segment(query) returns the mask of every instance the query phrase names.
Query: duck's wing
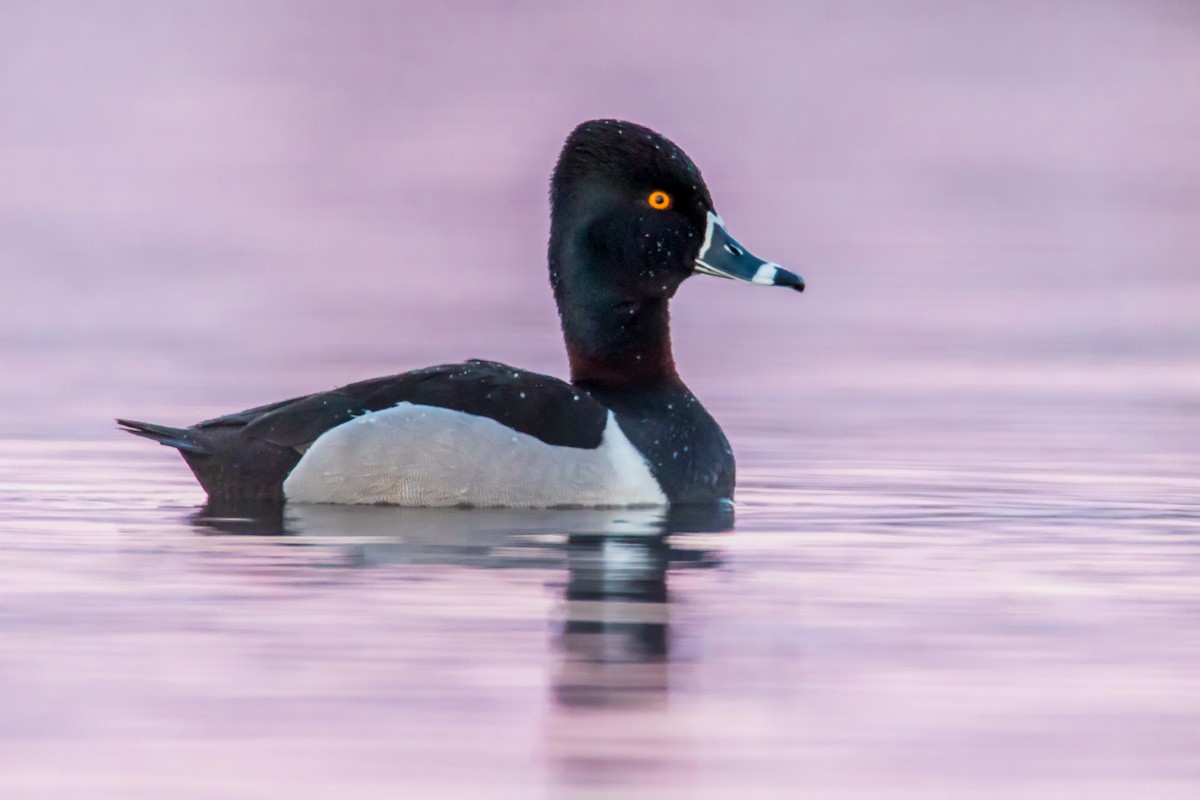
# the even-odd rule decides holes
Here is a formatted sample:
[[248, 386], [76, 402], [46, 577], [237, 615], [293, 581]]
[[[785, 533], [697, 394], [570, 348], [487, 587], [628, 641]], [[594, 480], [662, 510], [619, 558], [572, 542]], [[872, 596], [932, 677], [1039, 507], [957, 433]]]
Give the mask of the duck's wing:
[[489, 418], [552, 445], [581, 448], [599, 447], [609, 410], [587, 391], [553, 377], [487, 361], [473, 360], [458, 364], [443, 365], [350, 384], [333, 390], [294, 398], [211, 419], [184, 429], [126, 420], [117, 420], [127, 431], [178, 449], [211, 497], [282, 500], [282, 483], [306, 449], [322, 434], [358, 416], [390, 408], [402, 402], [438, 407]]
[[390, 408], [402, 402], [439, 407], [493, 419], [508, 427], [553, 445], [593, 449], [600, 444], [608, 410], [590, 394], [559, 379], [493, 362], [474, 360], [459, 364], [443, 365], [355, 383], [340, 388], [200, 423], [199, 429], [241, 424], [244, 436], [295, 448], [305, 448], [324, 432], [362, 414]]

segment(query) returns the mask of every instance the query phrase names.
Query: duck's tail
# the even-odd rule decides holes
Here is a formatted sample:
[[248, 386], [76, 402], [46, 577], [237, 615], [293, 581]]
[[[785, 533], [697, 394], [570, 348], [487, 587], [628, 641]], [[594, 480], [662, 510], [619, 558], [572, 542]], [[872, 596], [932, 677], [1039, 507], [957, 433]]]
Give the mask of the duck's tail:
[[198, 455], [211, 455], [211, 451], [197, 440], [189, 430], [150, 423], [123, 419], [115, 420], [123, 431], [155, 441], [166, 446], [175, 448], [183, 452]]
[[265, 440], [242, 438], [240, 425], [221, 425], [214, 427], [178, 428], [133, 420], [117, 419], [122, 430], [178, 450], [210, 498], [223, 501], [246, 501], [280, 503], [284, 501], [283, 482], [300, 459], [301, 451]]

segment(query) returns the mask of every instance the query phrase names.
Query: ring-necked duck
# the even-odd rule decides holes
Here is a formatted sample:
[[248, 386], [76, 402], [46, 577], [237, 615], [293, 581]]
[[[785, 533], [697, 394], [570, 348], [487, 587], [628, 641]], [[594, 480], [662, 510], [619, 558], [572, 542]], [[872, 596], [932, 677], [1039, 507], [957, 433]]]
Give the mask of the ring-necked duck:
[[613, 506], [700, 503], [730, 498], [734, 489], [735, 461], [723, 431], [677, 375], [670, 344], [668, 302], [684, 280], [695, 273], [803, 290], [801, 277], [752, 255], [729, 235], [697, 167], [680, 148], [658, 133], [627, 121], [597, 120], [581, 124], [569, 135], [552, 176], [549, 268], [570, 364], [571, 382], [477, 359], [374, 379], [209, 420], [184, 429], [118, 419], [125, 430], [178, 449], [211, 499], [226, 500], [393, 504], [415, 506]]

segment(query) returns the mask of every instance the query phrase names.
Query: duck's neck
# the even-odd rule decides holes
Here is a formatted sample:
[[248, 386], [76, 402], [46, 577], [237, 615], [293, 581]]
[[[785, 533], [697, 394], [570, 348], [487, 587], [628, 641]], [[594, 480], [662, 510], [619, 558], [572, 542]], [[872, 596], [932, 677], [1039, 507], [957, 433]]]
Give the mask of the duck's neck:
[[668, 307], [670, 292], [649, 299], [635, 289], [623, 288], [615, 276], [638, 274], [640, 270], [623, 263], [611, 263], [627, 256], [603, 244], [625, 234], [624, 229], [608, 231], [614, 217], [603, 212], [613, 203], [603, 186], [563, 188], [557, 170], [552, 190], [552, 214], [548, 258], [550, 277], [563, 331], [573, 383], [608, 389], [639, 389], [680, 383], [671, 349]]
[[564, 303], [560, 297], [559, 309], [573, 383], [607, 388], [646, 387], [676, 384], [680, 382], [672, 355], [669, 326], [668, 297], [646, 300], [618, 299], [601, 290], [586, 293], [583, 302]]

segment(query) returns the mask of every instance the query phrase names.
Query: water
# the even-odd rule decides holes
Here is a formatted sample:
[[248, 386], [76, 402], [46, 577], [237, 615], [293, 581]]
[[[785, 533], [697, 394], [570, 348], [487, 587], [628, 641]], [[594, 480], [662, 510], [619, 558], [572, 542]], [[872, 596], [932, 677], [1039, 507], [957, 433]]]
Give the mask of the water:
[[[0, 270], [0, 373], [8, 377], [0, 401], [0, 798], [417, 797], [1188, 797], [1200, 790], [1200, 269], [1200, 83], [1200, 22], [1188, 4], [1079, 3], [1055, 6], [927, 3], [905, 7], [666, 3], [544, 9], [241, 8], [8, 7], [0, 11]], [[179, 424], [360, 378], [475, 356], [561, 374], [565, 365], [543, 266], [546, 179], [560, 139], [577, 120], [619, 114], [664, 129], [700, 163], [735, 237], [807, 278], [805, 295], [695, 279], [673, 307], [679, 369], [727, 431], [739, 460], [737, 508], [711, 515], [634, 512], [491, 512], [294, 508], [271, 520], [210, 508], [176, 455], [113, 430], [116, 414]]]

